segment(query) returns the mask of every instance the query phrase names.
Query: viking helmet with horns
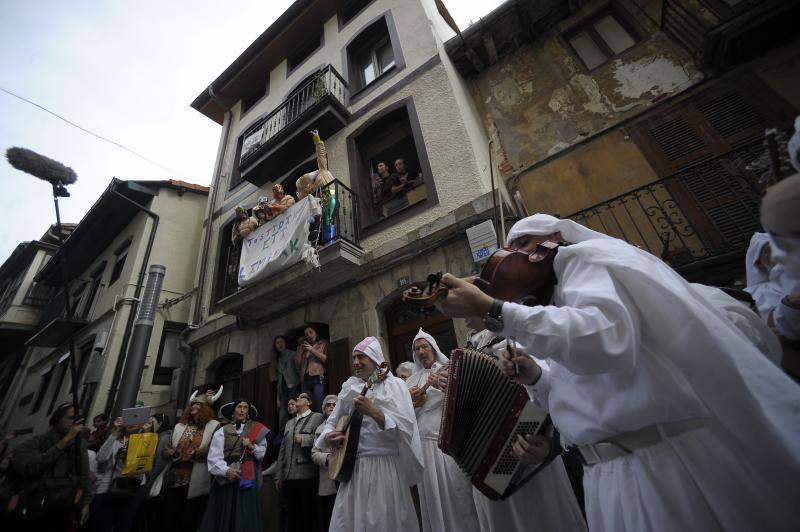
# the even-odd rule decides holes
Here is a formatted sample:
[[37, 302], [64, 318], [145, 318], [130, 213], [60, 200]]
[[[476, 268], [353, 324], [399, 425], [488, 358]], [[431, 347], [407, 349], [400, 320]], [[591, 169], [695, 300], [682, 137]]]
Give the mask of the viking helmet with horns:
[[223, 387], [222, 384], [215, 393], [211, 393], [212, 391], [211, 389], [207, 390], [206, 393], [198, 395], [198, 390], [196, 390], [191, 394], [189, 402], [190, 405], [196, 403], [207, 404], [211, 406], [219, 399], [223, 391]]

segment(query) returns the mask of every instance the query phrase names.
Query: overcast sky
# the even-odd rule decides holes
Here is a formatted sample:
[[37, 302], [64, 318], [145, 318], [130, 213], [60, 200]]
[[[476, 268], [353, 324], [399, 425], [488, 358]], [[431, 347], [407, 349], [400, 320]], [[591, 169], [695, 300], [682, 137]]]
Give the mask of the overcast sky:
[[[13, 169], [5, 160], [5, 150], [12, 146], [26, 147], [72, 167], [78, 175], [78, 182], [69, 188], [73, 197], [61, 200], [62, 222], [78, 222], [115, 176], [122, 179], [179, 179], [209, 185], [221, 128], [188, 105], [213, 80], [292, 3], [288, 0], [234, 0], [222, 3], [208, 0], [131, 1], [75, 0], [0, 0], [0, 87], [23, 96], [96, 133], [117, 142], [165, 167], [161, 168], [97, 138], [1, 91], [0, 95], [0, 264], [7, 258], [19, 242], [40, 238], [54, 218], [50, 184]], [[503, 0], [444, 0], [461, 29], [501, 4]]]

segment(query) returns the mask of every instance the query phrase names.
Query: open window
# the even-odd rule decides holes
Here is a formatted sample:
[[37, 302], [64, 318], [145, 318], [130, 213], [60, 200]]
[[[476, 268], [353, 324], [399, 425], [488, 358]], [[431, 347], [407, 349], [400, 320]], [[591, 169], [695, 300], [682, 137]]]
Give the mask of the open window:
[[368, 227], [436, 197], [426, 154], [417, 125], [412, 106], [402, 105], [376, 119], [358, 131], [350, 138], [352, 185], [357, 189], [362, 211], [362, 226]]

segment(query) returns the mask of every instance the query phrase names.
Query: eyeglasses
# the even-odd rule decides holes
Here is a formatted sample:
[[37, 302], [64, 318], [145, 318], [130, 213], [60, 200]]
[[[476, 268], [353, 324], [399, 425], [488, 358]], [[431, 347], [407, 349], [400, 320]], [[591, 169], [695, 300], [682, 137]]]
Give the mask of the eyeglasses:
[[335, 407], [336, 405], [337, 404], [332, 402], [330, 403], [326, 403], [325, 402], [324, 407]]

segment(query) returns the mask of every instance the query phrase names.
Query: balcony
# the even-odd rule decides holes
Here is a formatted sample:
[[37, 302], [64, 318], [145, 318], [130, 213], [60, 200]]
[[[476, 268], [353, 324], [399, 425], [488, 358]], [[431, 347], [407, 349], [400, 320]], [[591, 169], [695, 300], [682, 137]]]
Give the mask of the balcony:
[[757, 176], [744, 168], [764, 152], [760, 141], [718, 158], [705, 161], [666, 178], [635, 189], [569, 216], [572, 219], [588, 227], [624, 240], [660, 257], [690, 280], [726, 282], [743, 271], [745, 253], [753, 232], [760, 230], [759, 209], [761, 194]]
[[800, 2], [781, 0], [744, 0], [734, 4], [720, 0], [687, 0], [662, 0], [662, 28], [691, 53], [703, 68], [725, 70], [767, 51], [773, 47], [796, 36], [795, 22], [800, 14]]
[[232, 245], [228, 250], [223, 250], [223, 264], [220, 271], [223, 278], [219, 280], [222, 291], [217, 306], [217, 310], [251, 320], [266, 319], [284, 313], [312, 297], [321, 298], [328, 292], [356, 279], [364, 252], [359, 246], [358, 198], [349, 188], [337, 180], [319, 190], [317, 194], [322, 206], [322, 217], [311, 230], [310, 241], [315, 242], [319, 254], [321, 267], [316, 271], [301, 261], [264, 280], [243, 288], [238, 287], [238, 276], [241, 247]]
[[350, 115], [347, 110], [348, 90], [347, 84], [334, 68], [328, 65], [312, 76], [297, 89], [278, 107], [252, 125], [242, 136], [239, 169], [243, 178], [258, 186], [285, 174], [302, 162], [313, 152], [313, 145], [307, 131], [317, 128], [324, 140], [343, 128], [347, 123]]
[[50, 302], [43, 309], [41, 318], [39, 323], [39, 327], [33, 336], [28, 340], [27, 345], [41, 347], [56, 347], [60, 345], [72, 335], [84, 327], [88, 324], [87, 320], [70, 318], [68, 315], [63, 290], [50, 300]]

